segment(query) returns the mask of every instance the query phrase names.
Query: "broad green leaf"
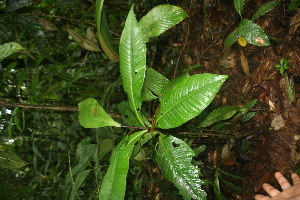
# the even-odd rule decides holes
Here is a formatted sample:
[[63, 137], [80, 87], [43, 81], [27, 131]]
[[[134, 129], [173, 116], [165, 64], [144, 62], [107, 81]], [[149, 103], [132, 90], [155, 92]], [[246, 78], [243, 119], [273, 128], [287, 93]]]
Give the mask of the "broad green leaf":
[[223, 106], [216, 109], [209, 113], [204, 120], [200, 122], [200, 124], [196, 127], [206, 127], [211, 125], [217, 122], [228, 119], [230, 118], [240, 110], [240, 107], [238, 106], [232, 105], [234, 106]]
[[159, 95], [164, 86], [168, 83], [169, 83], [169, 80], [164, 76], [158, 72], [151, 68], [147, 68], [146, 71], [146, 75], [144, 83], [144, 87], [146, 87], [150, 89], [154, 94]]
[[8, 42], [10, 43], [6, 43], [0, 46], [0, 60], [1, 60], [18, 51], [23, 49], [23, 47], [19, 44], [15, 42]]
[[105, 12], [103, 9], [103, 4], [104, 0], [97, 0], [96, 3], [96, 21], [98, 37], [100, 44], [103, 50], [109, 59], [113, 62], [118, 62], [119, 60], [117, 53], [115, 50], [114, 46], [113, 46], [109, 31], [109, 29], [106, 18]]
[[82, 126], [86, 128], [97, 128], [106, 126], [110, 126], [121, 127], [121, 125], [113, 120], [105, 111], [99, 104], [96, 99], [91, 98], [89, 98], [85, 100], [78, 104], [79, 110], [79, 121]]
[[151, 36], [152, 37], [158, 36], [187, 17], [187, 15], [183, 9], [182, 8], [167, 4], [163, 5], [159, 5], [154, 8], [149, 12], [139, 21], [139, 25], [141, 26], [144, 37], [145, 42], [147, 42]]
[[135, 133], [131, 135], [127, 135], [116, 147], [113, 152], [110, 159], [110, 165], [102, 183], [99, 195], [99, 200], [119, 200], [124, 199], [126, 186], [126, 179], [129, 167], [129, 159], [131, 155], [134, 144], [138, 141], [141, 136], [145, 134], [149, 130], [144, 130]]
[[122, 78], [123, 84], [124, 89], [128, 96], [130, 106], [135, 116], [141, 124], [144, 124], [140, 112], [142, 101], [141, 96], [141, 92], [145, 76], [146, 64], [146, 46], [144, 42], [142, 31], [137, 22], [132, 7], [129, 13], [125, 23], [125, 27], [121, 35], [119, 51], [120, 57], [120, 70]]
[[236, 9], [236, 10], [239, 14], [241, 17], [242, 19], [242, 12], [245, 0], [234, 0], [234, 5]]
[[157, 96], [153, 94], [153, 92], [148, 88], [143, 86], [141, 94], [142, 100], [143, 101], [148, 101], [152, 100], [157, 99]]
[[156, 159], [158, 165], [164, 176], [173, 183], [179, 189], [179, 193], [182, 195], [185, 200], [189, 199], [197, 199], [201, 200], [206, 199], [206, 195], [205, 191], [201, 189], [201, 185], [202, 185], [206, 182], [198, 178], [200, 173], [199, 169], [191, 164], [192, 158], [194, 155], [194, 151], [183, 141], [177, 138], [172, 136], [168, 136], [161, 134], [159, 137], [157, 154]]
[[6, 5], [6, 10], [7, 12], [11, 12], [21, 8], [30, 4], [34, 1], [32, 0], [8, 0]]
[[123, 123], [128, 126], [133, 126], [138, 127], [143, 126], [137, 119], [134, 114], [130, 108], [130, 106], [128, 102], [126, 102], [124, 101], [119, 104], [118, 105], [119, 110], [121, 114], [122, 120]]
[[229, 47], [238, 40], [239, 36], [237, 30], [236, 30], [232, 32], [226, 39], [224, 43], [224, 46], [228, 48]]
[[288, 11], [293, 11], [294, 10], [300, 5], [300, 1], [298, 0], [290, 0], [289, 7], [288, 6]]
[[22, 167], [28, 164], [29, 163], [24, 162], [22, 159], [15, 155], [8, 152], [0, 151], [0, 167], [4, 168], [13, 169], [17, 169]]
[[241, 121], [241, 122], [245, 123], [246, 122], [256, 115], [257, 112], [250, 112], [246, 113], [246, 114], [242, 116]]
[[186, 73], [182, 75], [173, 79], [163, 87], [159, 95], [160, 99], [163, 98], [164, 94], [171, 90], [173, 90], [173, 88], [181, 82], [189, 77], [190, 77], [188, 73]]
[[245, 114], [256, 104], [258, 100], [256, 99], [253, 100], [248, 102], [241, 108], [240, 112], [242, 115]]
[[153, 133], [149, 132], [145, 134], [140, 138], [138, 142], [134, 147], [132, 153], [132, 157], [135, 157], [139, 152], [140, 151], [142, 150], [142, 146], [146, 143], [151, 139], [153, 138], [152, 134], [156, 135], [157, 133], [155, 130]]
[[167, 86], [163, 90], [160, 95], [160, 108], [157, 113], [156, 118], [156, 127], [165, 129], [177, 127], [200, 114], [209, 104], [215, 96], [220, 87], [227, 77], [226, 75], [219, 75], [211, 74], [205, 73], [207, 74], [199, 74], [189, 77], [185, 78], [181, 80], [175, 85], [170, 87], [170, 90]]
[[43, 43], [36, 37], [42, 29], [38, 22], [35, 20], [28, 17], [24, 15], [19, 15], [19, 19], [20, 23], [24, 29], [30, 33], [34, 39], [36, 46], [40, 53], [43, 54], [46, 58], [52, 62], [55, 62], [55, 60], [50, 54], [46, 48], [45, 48]]
[[259, 46], [266, 46], [270, 45], [270, 43], [268, 37], [264, 32], [262, 28], [250, 20], [246, 19], [243, 19], [239, 25], [238, 28], [238, 36], [240, 36], [244, 37], [247, 41], [248, 43]]
[[259, 8], [252, 17], [251, 20], [252, 21], [254, 22], [256, 19], [264, 15], [268, 12], [270, 11], [280, 3], [280, 1], [272, 1], [270, 2], [269, 2]]

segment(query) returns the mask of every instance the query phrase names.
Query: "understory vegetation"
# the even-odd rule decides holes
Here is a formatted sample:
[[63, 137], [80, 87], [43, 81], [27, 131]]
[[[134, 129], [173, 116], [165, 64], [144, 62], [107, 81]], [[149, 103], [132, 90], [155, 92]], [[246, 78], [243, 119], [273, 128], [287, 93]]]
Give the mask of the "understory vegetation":
[[[224, 84], [229, 75], [223, 74], [203, 73], [199, 74], [191, 73], [193, 69], [204, 67], [200, 64], [183, 69], [177, 66], [178, 47], [164, 47], [164, 41], [171, 36], [172, 30], [189, 17], [184, 9], [159, 0], [153, 1], [102, 1], [58, 0], [54, 2], [49, 0], [7, 1], [1, 2], [0, 29], [0, 68], [1, 83], [0, 92], [1, 115], [0, 132], [0, 161], [1, 173], [0, 194], [5, 199], [174, 199], [208, 199], [208, 193], [218, 199], [227, 199], [222, 193], [222, 184], [239, 193], [248, 193], [232, 182], [243, 178], [223, 168], [224, 165], [234, 165], [239, 158], [248, 161], [252, 143], [243, 139], [259, 130], [238, 135], [234, 133], [246, 127], [256, 113], [253, 109], [259, 100], [243, 101], [243, 96], [240, 105], [213, 106], [212, 102], [219, 91], [226, 90]], [[255, 21], [276, 7], [281, 2], [273, 1], [261, 6], [253, 16], [251, 20], [242, 18], [245, 0], [235, 0], [233, 5], [242, 20], [223, 42], [225, 52], [237, 41], [240, 46], [253, 45], [264, 47], [270, 45], [269, 37]], [[160, 50], [163, 46], [168, 54], [165, 58], [166, 68], [155, 65], [154, 54], [166, 54]], [[279, 65], [275, 66], [283, 75], [288, 68], [288, 61], [282, 58]], [[206, 138], [217, 141], [215, 155], [209, 153], [212, 142]], [[291, 102], [294, 97], [293, 90], [290, 85]], [[228, 146], [234, 140], [235, 146]], [[243, 67], [245, 74], [250, 73]], [[290, 83], [286, 74], [287, 83]]]

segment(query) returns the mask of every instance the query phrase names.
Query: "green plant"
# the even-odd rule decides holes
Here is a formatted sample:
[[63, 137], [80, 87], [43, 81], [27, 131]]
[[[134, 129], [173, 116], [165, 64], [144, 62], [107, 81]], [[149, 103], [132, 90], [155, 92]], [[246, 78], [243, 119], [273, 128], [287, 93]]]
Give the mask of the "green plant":
[[242, 20], [241, 21], [237, 29], [230, 34], [226, 39], [224, 43], [225, 48], [226, 47], [230, 47], [234, 42], [238, 41], [242, 46], [246, 46], [247, 42], [248, 43], [259, 46], [266, 46], [270, 45], [270, 43], [267, 35], [266, 35], [261, 27], [254, 23], [255, 20], [264, 15], [275, 7], [279, 4], [279, 1], [273, 1], [266, 4], [260, 7], [252, 17], [251, 20], [246, 19], [242, 19], [242, 13], [243, 8], [245, 0], [234, 0], [234, 5]]
[[288, 5], [288, 10], [291, 11], [295, 10], [300, 4], [300, 1], [298, 0], [290, 0], [289, 7]]
[[[138, 152], [143, 150], [143, 144], [152, 139], [158, 137], [155, 160], [160, 168], [163, 175], [172, 182], [179, 189], [179, 193], [186, 199], [206, 199], [206, 192], [200, 186], [206, 182], [198, 178], [200, 172], [198, 168], [192, 165], [191, 161], [194, 154], [193, 150], [183, 141], [173, 136], [168, 136], [164, 134], [164, 130], [177, 127], [200, 114], [209, 104], [212, 100], [227, 76], [210, 74], [200, 74], [189, 76], [187, 73], [170, 81], [154, 70], [146, 67], [146, 47], [145, 43], [151, 37], [158, 36], [166, 30], [186, 17], [185, 11], [177, 7], [169, 5], [163, 5], [156, 7], [145, 16], [138, 23], [135, 17], [132, 7], [127, 18], [123, 32], [121, 36], [119, 51], [120, 65], [120, 69], [124, 90], [128, 96], [128, 101], [119, 104], [119, 108], [122, 115], [124, 125], [119, 122], [114, 121], [104, 110], [95, 99], [89, 98], [79, 104], [79, 116], [80, 124], [86, 128], [96, 128], [108, 126], [141, 129], [129, 135], [127, 134], [114, 149], [110, 159], [110, 165], [104, 177], [99, 194], [99, 199], [124, 199], [126, 184], [126, 179], [129, 167], [129, 160], [132, 156], [132, 152], [138, 141], [139, 147]], [[158, 98], [160, 103], [154, 114], [151, 124], [143, 114], [144, 110], [142, 106], [142, 101]], [[72, 187], [67, 187], [73, 194], [80, 185], [76, 183], [83, 179], [86, 175], [80, 177], [80, 173], [77, 169], [77, 174], [72, 182], [71, 175], [66, 184], [75, 182], [75, 189]], [[82, 174], [85, 165], [81, 167]], [[75, 174], [75, 169], [73, 169], [71, 174]], [[92, 158], [90, 155], [85, 159]]]
[[238, 187], [225, 179], [226, 178], [222, 177], [222, 174], [237, 179], [242, 180], [243, 178], [232, 174], [227, 172], [223, 170], [218, 167], [217, 169], [216, 167], [214, 178], [213, 185], [214, 189], [217, 199], [224, 199], [224, 196], [221, 195], [220, 186], [220, 181], [221, 181], [226, 185], [232, 189], [237, 191], [241, 193], [246, 193], [247, 195], [247, 192]]
[[275, 69], [276, 67], [279, 71], [281, 75], [282, 74], [283, 75], [286, 69], [287, 70], [289, 68], [288, 64], [289, 62], [290, 61], [283, 58], [281, 58], [279, 64], [275, 65]]

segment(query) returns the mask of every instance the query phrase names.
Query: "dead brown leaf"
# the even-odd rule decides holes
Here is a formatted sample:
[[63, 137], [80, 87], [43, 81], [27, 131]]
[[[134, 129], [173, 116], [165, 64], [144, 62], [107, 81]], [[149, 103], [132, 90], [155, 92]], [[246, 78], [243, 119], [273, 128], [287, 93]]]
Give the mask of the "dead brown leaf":
[[300, 24], [300, 13], [297, 13], [293, 18], [292, 16], [291, 21], [289, 30], [289, 34], [294, 34]]
[[244, 73], [249, 77], [251, 76], [249, 72], [249, 68], [248, 61], [244, 54], [244, 52], [242, 49], [240, 52], [240, 59], [242, 68]]

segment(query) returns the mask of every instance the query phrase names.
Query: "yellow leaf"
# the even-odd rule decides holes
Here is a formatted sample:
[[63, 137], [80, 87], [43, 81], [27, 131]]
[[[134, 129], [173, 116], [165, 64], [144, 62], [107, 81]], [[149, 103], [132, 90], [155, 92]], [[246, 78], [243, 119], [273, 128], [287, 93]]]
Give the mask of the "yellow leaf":
[[245, 38], [244, 37], [240, 37], [238, 38], [238, 42], [241, 46], [245, 47], [247, 44], [247, 42]]
[[251, 76], [249, 72], [248, 60], [247, 59], [244, 54], [244, 53], [243, 49], [240, 53], [240, 59], [242, 67], [244, 73], [249, 77]]

